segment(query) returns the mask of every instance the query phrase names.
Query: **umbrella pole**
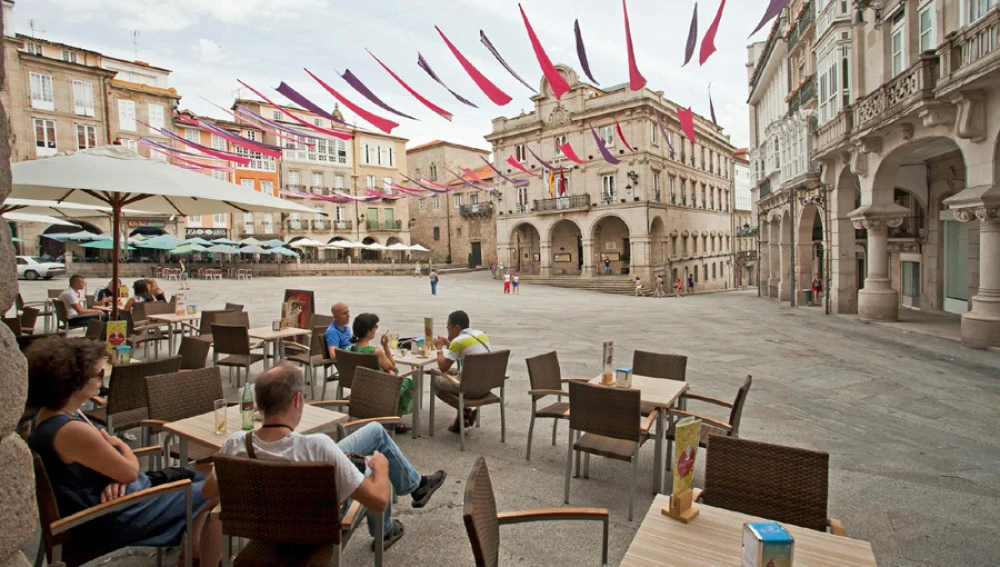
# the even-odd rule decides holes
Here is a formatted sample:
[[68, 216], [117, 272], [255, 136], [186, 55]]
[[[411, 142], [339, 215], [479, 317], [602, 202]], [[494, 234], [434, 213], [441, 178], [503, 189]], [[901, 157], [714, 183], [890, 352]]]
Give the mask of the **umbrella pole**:
[[121, 212], [122, 206], [121, 199], [114, 197], [111, 203], [112, 209], [112, 219], [114, 239], [112, 265], [112, 279], [115, 289], [113, 293], [114, 299], [112, 305], [112, 320], [118, 320], [119, 312], [119, 301], [120, 285], [118, 285], [119, 277], [119, 267], [120, 241], [119, 236], [121, 221]]

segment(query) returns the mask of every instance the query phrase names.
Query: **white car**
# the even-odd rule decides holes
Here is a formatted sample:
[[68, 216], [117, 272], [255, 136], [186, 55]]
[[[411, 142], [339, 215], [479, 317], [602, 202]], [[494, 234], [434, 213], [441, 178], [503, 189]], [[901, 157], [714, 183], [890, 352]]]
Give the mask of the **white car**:
[[30, 280], [36, 280], [40, 278], [46, 279], [50, 279], [55, 276], [61, 276], [65, 274], [66, 270], [64, 264], [56, 262], [47, 262], [36, 256], [16, 256], [18, 277]]

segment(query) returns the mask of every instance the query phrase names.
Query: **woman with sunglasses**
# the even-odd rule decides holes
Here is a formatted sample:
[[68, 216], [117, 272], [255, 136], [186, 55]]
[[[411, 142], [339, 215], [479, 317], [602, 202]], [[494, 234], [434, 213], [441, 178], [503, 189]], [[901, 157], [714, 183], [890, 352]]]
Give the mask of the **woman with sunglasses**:
[[[106, 347], [104, 343], [81, 338], [55, 337], [34, 342], [26, 351], [29, 367], [28, 407], [39, 408], [29, 440], [30, 447], [40, 455], [53, 488], [60, 514], [64, 517], [152, 486], [150, 478], [140, 470], [138, 461], [132, 450], [123, 440], [95, 427], [80, 411], [80, 406], [98, 393], [105, 375]], [[66, 544], [69, 554], [77, 541], [90, 549], [94, 538], [102, 538], [115, 548], [130, 546], [179, 546], [186, 524], [184, 495], [180, 493], [169, 493], [131, 506], [70, 532]], [[194, 521], [193, 548], [203, 557], [212, 558], [204, 564], [216, 565], [221, 556], [221, 538], [211, 530], [201, 531], [211, 507], [201, 493], [206, 476], [195, 472], [192, 487]]]
[[[377, 347], [374, 343], [379, 321], [378, 315], [371, 313], [362, 313], [355, 318], [353, 322], [351, 345], [348, 350], [355, 352], [377, 354], [380, 370], [392, 374], [398, 374], [390, 345], [390, 340], [387, 334], [382, 335]], [[411, 376], [404, 376], [401, 387], [399, 404], [397, 410], [397, 415], [401, 416], [410, 414], [413, 410], [413, 385]], [[396, 425], [395, 432], [404, 433], [411, 431], [411, 426], [401, 423]]]

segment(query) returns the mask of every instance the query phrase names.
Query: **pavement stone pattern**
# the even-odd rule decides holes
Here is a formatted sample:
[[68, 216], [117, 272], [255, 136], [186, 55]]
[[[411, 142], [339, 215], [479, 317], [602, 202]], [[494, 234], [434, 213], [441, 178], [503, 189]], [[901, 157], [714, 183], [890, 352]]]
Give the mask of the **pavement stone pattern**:
[[[453, 411], [439, 403], [434, 437], [396, 436], [405, 454], [422, 473], [446, 468], [449, 480], [424, 509], [414, 510], [403, 496], [393, 512], [406, 526], [406, 536], [385, 555], [385, 565], [467, 566], [474, 562], [461, 518], [465, 481], [477, 456], [487, 456], [500, 511], [562, 506], [567, 430], [561, 423], [556, 447], [551, 445], [551, 420], [536, 423], [531, 463], [524, 460], [530, 405], [524, 358], [557, 349], [565, 378], [599, 374], [601, 340], [615, 340], [615, 364], [628, 364], [634, 348], [687, 355], [692, 391], [731, 400], [747, 373], [754, 377], [741, 425], [741, 437], [826, 451], [831, 454], [829, 514], [844, 521], [849, 536], [871, 541], [880, 567], [983, 567], [1000, 565], [1000, 545], [994, 531], [1000, 512], [1000, 419], [1000, 354], [963, 349], [954, 342], [789, 307], [756, 296], [756, 290], [659, 299], [616, 296], [585, 291], [522, 285], [521, 296], [503, 296], [501, 284], [482, 273], [442, 274], [437, 296], [431, 296], [428, 280], [408, 277], [258, 278], [250, 281], [192, 282], [188, 300], [203, 309], [221, 308], [226, 301], [245, 304], [255, 327], [278, 318], [284, 288], [315, 289], [318, 312], [327, 312], [334, 301], [347, 301], [353, 316], [367, 311], [379, 314], [382, 333], [396, 328], [401, 336], [419, 336], [424, 316], [434, 317], [435, 334], [443, 334], [447, 313], [459, 308], [469, 312], [473, 327], [487, 332], [494, 348], [510, 348], [507, 444], [500, 444], [498, 407], [484, 408], [481, 429], [471, 430], [465, 454], [459, 451], [457, 437], [446, 430]], [[590, 480], [572, 479], [570, 506], [607, 507], [611, 513], [610, 564], [618, 566], [651, 502], [653, 447], [648, 444], [641, 452], [635, 522], [627, 522], [628, 464], [593, 457]], [[502, 527], [501, 565], [592, 565], [599, 560], [600, 530], [598, 524], [567, 522]], [[361, 533], [348, 544], [344, 557], [346, 565], [371, 564], [369, 538]], [[105, 564], [126, 566], [154, 564], [154, 551], [130, 548]], [[66, 286], [65, 280], [19, 283], [26, 300], [44, 298], [46, 289]], [[689, 409], [725, 420], [729, 415], [690, 402]], [[702, 486], [705, 451], [700, 451], [694, 485]], [[160, 282], [168, 294], [177, 291], [177, 282]], [[33, 554], [37, 539], [23, 548]], [[90, 291], [104, 283], [90, 280]]]

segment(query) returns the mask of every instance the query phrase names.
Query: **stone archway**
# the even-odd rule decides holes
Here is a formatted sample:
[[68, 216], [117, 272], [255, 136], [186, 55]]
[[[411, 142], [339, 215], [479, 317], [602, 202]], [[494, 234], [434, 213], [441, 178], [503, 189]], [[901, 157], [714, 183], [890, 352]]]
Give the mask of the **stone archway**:
[[811, 288], [811, 283], [814, 277], [819, 277], [825, 293], [827, 286], [827, 271], [826, 260], [827, 256], [825, 226], [821, 210], [812, 203], [803, 207], [799, 212], [796, 237], [796, 262], [797, 268], [796, 287], [802, 290]]
[[786, 209], [781, 213], [779, 231], [780, 235], [779, 256], [779, 270], [780, 278], [778, 284], [778, 297], [779, 301], [791, 301], [794, 292], [793, 285], [794, 287], [793, 276], [794, 268], [792, 264], [792, 242], [793, 228], [790, 210]]
[[579, 227], [573, 220], [563, 219], [554, 224], [550, 229], [548, 239], [551, 258], [544, 258], [544, 245], [542, 262], [543, 270], [546, 265], [550, 266], [550, 275], [580, 275], [582, 271], [583, 260], [582, 255], [582, 233]]
[[654, 272], [660, 269], [665, 269], [669, 261], [669, 253], [665, 231], [664, 221], [659, 217], [655, 217], [651, 222], [649, 230], [651, 254], [651, 262]]
[[594, 223], [591, 233], [598, 259], [598, 264], [603, 268], [603, 262], [606, 257], [611, 260], [611, 274], [619, 274], [625, 271], [622, 269], [634, 264], [638, 265], [645, 260], [648, 266], [648, 258], [632, 258], [631, 232], [626, 222], [616, 215], [609, 215], [599, 219]]
[[512, 230], [508, 240], [511, 247], [510, 258], [510, 265], [505, 266], [522, 274], [531, 275], [539, 275], [541, 271], [541, 240], [539, 230], [531, 223], [525, 222], [518, 225]]
[[[359, 256], [362, 261], [378, 261], [380, 257], [380, 251], [361, 248], [359, 250]], [[368, 245], [373, 244], [377, 244], [378, 242], [373, 236], [367, 236], [362, 240], [362, 244]]]
[[[54, 260], [64, 255], [67, 250], [66, 243], [40, 235], [39, 240], [38, 254], [43, 257], [47, 255]], [[67, 219], [81, 227], [77, 229], [61, 225], [52, 225], [46, 228], [41, 234], [60, 234], [84, 231], [99, 234], [103, 234], [102, 230], [89, 222], [78, 219]], [[101, 250], [74, 246], [72, 252], [75, 259], [96, 259], [101, 257]]]

